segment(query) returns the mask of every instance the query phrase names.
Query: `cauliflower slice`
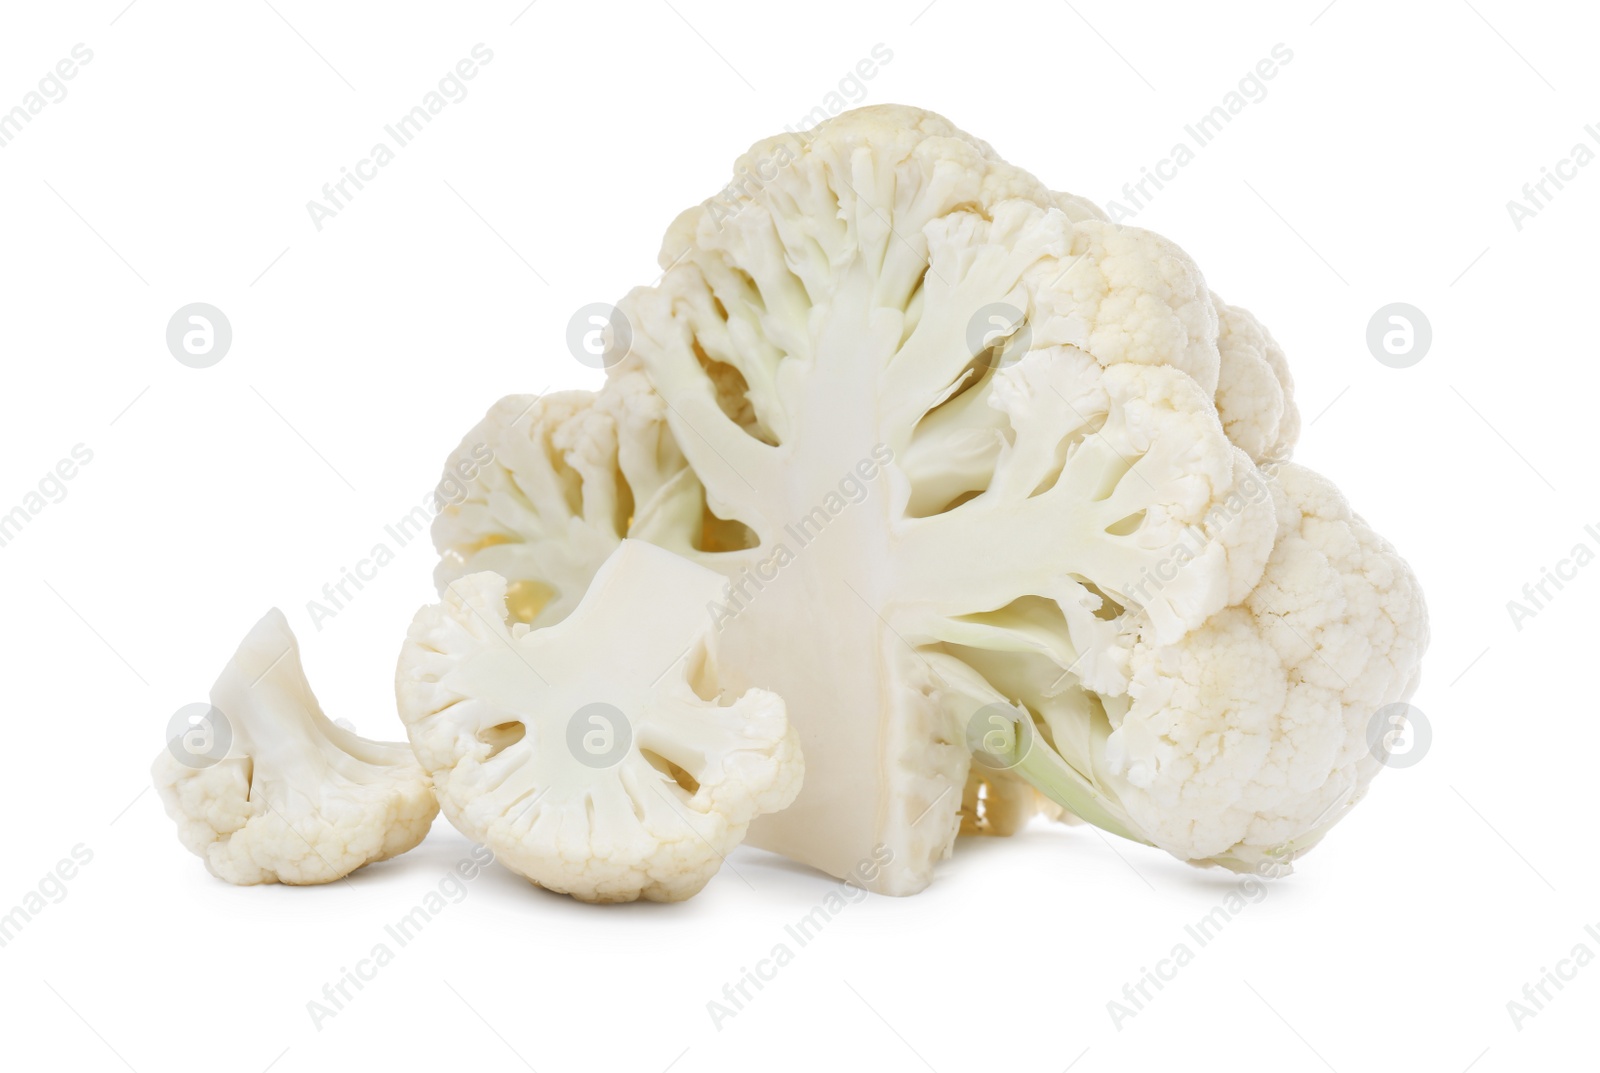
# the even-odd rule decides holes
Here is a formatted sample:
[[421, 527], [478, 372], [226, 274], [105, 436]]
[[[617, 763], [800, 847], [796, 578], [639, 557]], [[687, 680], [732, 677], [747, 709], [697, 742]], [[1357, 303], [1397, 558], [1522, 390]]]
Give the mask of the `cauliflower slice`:
[[397, 679], [400, 712], [418, 756], [433, 777], [445, 815], [464, 833], [490, 847], [501, 862], [541, 886], [588, 902], [677, 901], [692, 896], [708, 882], [755, 816], [787, 807], [799, 791], [803, 772], [799, 742], [778, 695], [758, 689], [719, 703], [708, 608], [721, 591], [719, 576], [648, 543], [626, 539], [600, 569], [582, 600], [562, 623], [538, 629], [513, 620], [506, 608], [507, 581], [491, 571], [472, 574], [449, 583], [443, 602], [418, 611], [400, 658]]
[[332, 882], [367, 864], [402, 854], [422, 841], [439, 809], [427, 778], [406, 744], [369, 741], [331, 722], [319, 706], [303, 670], [298, 644], [283, 614], [274, 607], [249, 632], [211, 690], [211, 733], [230, 736], [226, 753], [215, 761], [176, 739], [158, 755], [151, 769], [154, 783], [185, 847], [203, 858], [209, 871], [227, 882], [242, 885], [277, 882], [300, 885]]

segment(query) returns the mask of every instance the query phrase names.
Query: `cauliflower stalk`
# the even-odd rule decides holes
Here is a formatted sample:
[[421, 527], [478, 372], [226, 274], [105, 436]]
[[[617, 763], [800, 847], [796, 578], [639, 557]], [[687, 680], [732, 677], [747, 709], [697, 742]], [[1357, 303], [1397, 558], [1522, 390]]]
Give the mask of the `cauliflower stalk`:
[[915, 109], [877, 106], [756, 145], [735, 171], [766, 176], [761, 161], [784, 161], [736, 214], [715, 202], [687, 210], [668, 229], [658, 284], [632, 291], [619, 306], [633, 342], [599, 394], [507, 399], [465, 441], [491, 441], [499, 461], [436, 523], [441, 585], [474, 570], [497, 569], [527, 596], [512, 613], [553, 631], [591, 585], [596, 561], [627, 538], [650, 541], [722, 574], [722, 590], [672, 611], [717, 628], [726, 695], [764, 687], [783, 697], [804, 749], [809, 776], [793, 806], [753, 823], [750, 840], [842, 877], [880, 845], [893, 855], [873, 888], [902, 895], [924, 887], [960, 829], [1012, 832], [1038, 807], [1034, 789], [1074, 815], [1187, 860], [1243, 868], [1305, 850], [1361, 795], [1381, 764], [1367, 748], [1366, 724], [1380, 706], [1411, 696], [1427, 636], [1423, 600], [1410, 570], [1322, 478], [1286, 460], [1300, 427], [1283, 353], [1248, 313], [1217, 300], [1188, 256], [1158, 234], [1108, 223], [1087, 201], [1051, 192], [939, 117]]
[[242, 885], [277, 882], [300, 885], [332, 882], [367, 864], [402, 854], [422, 841], [438, 811], [428, 780], [407, 744], [370, 741], [331, 722], [319, 706], [302, 667], [297, 642], [283, 614], [274, 607], [251, 630], [217, 680], [210, 694], [212, 709], [193, 742], [186, 732], [158, 755], [151, 769], [156, 788], [184, 846], [203, 858], [209, 871], [227, 882]]
[[445, 814], [461, 831], [492, 849], [500, 862], [548, 889], [590, 902], [677, 901], [698, 893], [741, 839], [754, 816], [786, 807], [799, 792], [803, 771], [799, 742], [778, 695], [756, 688], [719, 700], [722, 692], [703, 608], [723, 587], [719, 575], [651, 544], [628, 540], [603, 562], [584, 596], [560, 623], [536, 630], [512, 617], [505, 578], [494, 572], [473, 573], [448, 584], [443, 602], [418, 611], [400, 658], [397, 690], [402, 717], [421, 763], [433, 777]]

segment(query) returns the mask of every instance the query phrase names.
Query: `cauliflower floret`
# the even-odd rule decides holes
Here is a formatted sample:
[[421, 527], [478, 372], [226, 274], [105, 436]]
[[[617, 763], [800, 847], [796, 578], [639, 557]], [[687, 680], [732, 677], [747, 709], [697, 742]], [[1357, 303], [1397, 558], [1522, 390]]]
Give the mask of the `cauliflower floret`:
[[320, 884], [339, 879], [364, 865], [402, 854], [422, 841], [439, 809], [428, 781], [408, 745], [367, 740], [331, 722], [322, 711], [305, 676], [296, 640], [283, 614], [274, 607], [250, 631], [211, 689], [211, 710], [196, 731], [206, 736], [203, 745], [189, 740], [187, 731], [158, 755], [151, 769], [155, 785], [185, 847], [202, 857], [212, 874], [233, 884]]
[[[446, 461], [446, 477], [474, 473], [462, 497], [445, 505], [433, 522], [432, 537], [441, 557], [434, 576], [440, 590], [469, 572], [492, 571], [512, 579], [506, 603], [515, 620], [544, 627], [570, 615], [600, 565], [629, 533], [671, 546], [671, 536], [701, 514], [699, 485], [677, 478], [685, 464], [664, 429], [662, 400], [644, 386], [623, 381], [603, 398], [578, 390], [542, 396], [510, 395], [496, 404]], [[617, 424], [626, 423], [630, 434], [619, 442]], [[479, 464], [485, 448], [493, 455], [488, 465]]]
[[710, 880], [755, 816], [786, 807], [799, 791], [804, 767], [780, 697], [758, 688], [720, 703], [708, 607], [722, 588], [717, 575], [652, 545], [626, 539], [603, 565], [580, 603], [563, 622], [535, 630], [507, 613], [505, 579], [491, 572], [474, 573], [449, 584], [443, 602], [418, 611], [400, 658], [396, 684], [400, 711], [418, 756], [433, 777], [445, 815], [464, 833], [491, 848], [500, 862], [541, 886], [589, 902], [678, 901], [695, 894]]
[[1278, 538], [1262, 578], [1247, 597], [1171, 647], [1141, 642], [1134, 650], [1128, 695], [1132, 703], [1106, 741], [1107, 769], [1123, 777], [1120, 796], [1130, 816], [1154, 843], [1185, 859], [1224, 858], [1248, 866], [1270, 854], [1308, 849], [1362, 794], [1382, 765], [1368, 745], [1368, 724], [1380, 707], [1410, 698], [1418, 683], [1417, 665], [1428, 640], [1423, 598], [1402, 559], [1353, 512], [1333, 484], [1313, 472], [1288, 462], [1278, 468], [1274, 491], [1279, 520]]
[[1197, 265], [1170, 240], [1147, 230], [1095, 220], [1082, 222], [1072, 228], [1072, 242], [1058, 279], [1035, 293], [1040, 341], [1077, 344], [1106, 364], [1123, 362], [1175, 366], [1210, 393], [1218, 381], [1217, 313]]
[[1269, 333], [1247, 310], [1225, 304], [1213, 294], [1219, 320], [1218, 346], [1221, 358], [1220, 374], [1216, 392], [1216, 406], [1229, 439], [1246, 452], [1257, 464], [1287, 460], [1300, 433], [1300, 416], [1293, 397], [1293, 380], [1283, 351]]

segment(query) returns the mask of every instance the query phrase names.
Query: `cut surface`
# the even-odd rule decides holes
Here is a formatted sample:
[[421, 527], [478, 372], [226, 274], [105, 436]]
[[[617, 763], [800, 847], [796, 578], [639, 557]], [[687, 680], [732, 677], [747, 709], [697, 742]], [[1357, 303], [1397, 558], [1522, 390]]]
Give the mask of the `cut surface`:
[[798, 792], [803, 771], [798, 743], [778, 696], [758, 689], [721, 702], [705, 606], [722, 585], [716, 574], [652, 545], [628, 539], [606, 562], [573, 612], [556, 625], [534, 630], [509, 618], [504, 577], [488, 572], [468, 575], [448, 585], [443, 603], [419, 610], [402, 653], [397, 680], [401, 714], [419, 756], [435, 781], [446, 816], [463, 832], [489, 846], [501, 862], [540, 885], [585, 901], [680, 900], [699, 891], [741, 839], [753, 816], [786, 806]]
[[[647, 538], [720, 572], [728, 581], [715, 605], [725, 689], [768, 688], [784, 697], [811, 772], [794, 806], [755, 822], [750, 840], [842, 877], [882, 859], [872, 889], [899, 895], [924, 887], [963, 823], [993, 833], [1017, 829], [1033, 806], [1019, 779], [1081, 818], [1188, 859], [1236, 865], [1320, 838], [1331, 803], [1354, 801], [1376, 769], [1358, 759], [1372, 706], [1409, 697], [1426, 637], [1425, 612], [1411, 571], [1316, 477], [1284, 466], [1299, 425], [1283, 353], [1248, 313], [1216, 301], [1192, 260], [1160, 235], [1110, 223], [1084, 201], [1053, 193], [941, 118], [910, 108], [877, 106], [753, 146], [735, 171], [764, 177], [736, 212], [714, 201], [680, 214], [665, 236], [660, 282], [622, 300], [633, 343], [593, 405], [615, 415], [612, 471], [625, 486], [670, 491], [673, 509], [638, 512], [606, 534]], [[1020, 722], [988, 773], [973, 774], [971, 729], [1001, 712]], [[1317, 646], [1371, 639], [1337, 698], [1324, 693], [1311, 661], [1339, 662]], [[1313, 647], [1284, 647], [1290, 624]]]

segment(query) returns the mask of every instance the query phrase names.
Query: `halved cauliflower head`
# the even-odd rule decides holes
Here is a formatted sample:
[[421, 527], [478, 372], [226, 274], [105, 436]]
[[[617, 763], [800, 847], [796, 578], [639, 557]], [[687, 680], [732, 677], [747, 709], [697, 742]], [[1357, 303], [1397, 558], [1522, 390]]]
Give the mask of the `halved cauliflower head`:
[[199, 856], [214, 875], [233, 884], [321, 884], [343, 877], [364, 865], [402, 854], [422, 841], [439, 809], [428, 781], [407, 744], [370, 741], [331, 722], [319, 706], [302, 667], [298, 644], [283, 614], [274, 607], [250, 631], [211, 689], [211, 708], [195, 731], [206, 736], [199, 748], [186, 734], [169, 742], [151, 767], [155, 785], [184, 845]]
[[[448, 533], [448, 548], [559, 541], [558, 520], [630, 493], [637, 504], [673, 488], [676, 508], [614, 517], [607, 536], [642, 535], [720, 572], [727, 580], [716, 609], [726, 689], [762, 686], [784, 697], [812, 773], [793, 806], [752, 826], [750, 840], [844, 877], [880, 846], [893, 856], [872, 887], [903, 894], [922, 888], [960, 830], [1015, 831], [1035, 806], [1019, 779], [1083, 819], [1190, 860], [1237, 866], [1314, 842], [1378, 768], [1365, 754], [1365, 722], [1381, 705], [1409, 697], [1426, 637], [1424, 606], [1412, 574], [1321, 479], [1284, 464], [1299, 428], [1283, 353], [1248, 313], [1216, 300], [1192, 260], [1160, 235], [1110, 223], [1083, 200], [1053, 193], [938, 116], [904, 107], [870, 107], [752, 147], [735, 172], [760, 177], [734, 211], [722, 198], [685, 211], [667, 230], [658, 284], [632, 291], [618, 306], [633, 343], [590, 406], [612, 416], [604, 469], [537, 522], [506, 513]], [[533, 567], [532, 581], [567, 589], [581, 585], [581, 569], [552, 578]]]
[[500, 862], [544, 887], [589, 902], [677, 901], [695, 894], [710, 880], [755, 816], [786, 807], [799, 791], [803, 770], [799, 743], [777, 695], [755, 688], [721, 700], [707, 605], [719, 595], [723, 581], [714, 573], [650, 544], [627, 539], [602, 565], [581, 601], [561, 623], [537, 629], [514, 620], [507, 607], [507, 581], [491, 571], [471, 574], [448, 583], [443, 602], [418, 611], [400, 658], [397, 683], [400, 711], [418, 756], [433, 777], [446, 816], [464, 833], [492, 849]]

